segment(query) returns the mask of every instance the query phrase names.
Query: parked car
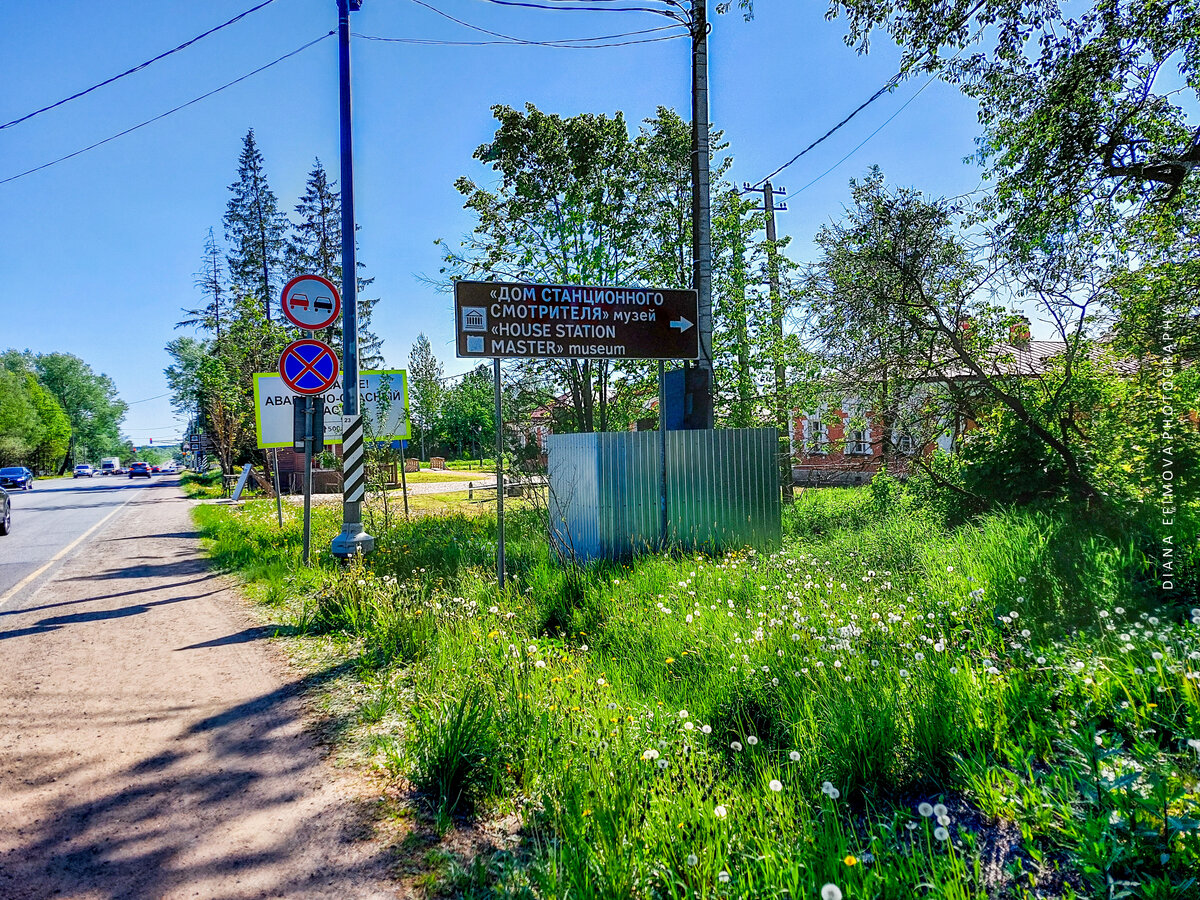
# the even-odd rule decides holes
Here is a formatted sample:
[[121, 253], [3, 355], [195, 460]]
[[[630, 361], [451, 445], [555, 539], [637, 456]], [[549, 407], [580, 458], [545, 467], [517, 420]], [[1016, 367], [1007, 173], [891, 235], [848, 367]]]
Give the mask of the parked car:
[[137, 476], [143, 476], [147, 478], [151, 478], [151, 472], [149, 464], [142, 462], [133, 462], [129, 465], [128, 472], [128, 477], [131, 479]]
[[5, 467], [0, 469], [0, 487], [27, 490], [33, 489], [34, 477], [32, 471], [24, 467]]
[[94, 477], [95, 471], [88, 463], [75, 465], [73, 478], [88, 477]]
[[2, 488], [0, 488], [0, 536], [9, 534], [11, 530], [11, 502], [8, 493]]

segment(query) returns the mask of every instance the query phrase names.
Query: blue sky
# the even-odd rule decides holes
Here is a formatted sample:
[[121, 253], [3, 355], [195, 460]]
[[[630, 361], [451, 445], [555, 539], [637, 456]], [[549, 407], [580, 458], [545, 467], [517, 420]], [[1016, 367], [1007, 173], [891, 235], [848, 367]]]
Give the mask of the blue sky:
[[[337, 174], [336, 43], [333, 37], [251, 79], [149, 126], [43, 171], [0, 185], [0, 347], [74, 353], [113, 378], [130, 408], [124, 430], [138, 445], [174, 439], [182, 428], [169, 406], [162, 371], [180, 309], [200, 300], [193, 284], [208, 227], [220, 228], [244, 133], [253, 126], [281, 207], [291, 212], [315, 156]], [[493, 134], [492, 104], [534, 105], [557, 114], [622, 111], [631, 124], [651, 115], [662, 104], [689, 116], [689, 48], [686, 39], [586, 51], [522, 46], [427, 46], [354, 40], [356, 214], [360, 227], [360, 259], [375, 278], [375, 323], [390, 366], [403, 367], [418, 331], [427, 333], [450, 373], [467, 367], [453, 358], [451, 300], [421, 280], [439, 272], [438, 238], [456, 241], [473, 226], [452, 183], [463, 173], [486, 183], [489, 174], [470, 154]], [[735, 182], [756, 181], [792, 157], [882, 85], [895, 72], [899, 53], [881, 35], [863, 57], [843, 45], [841, 23], [824, 21], [824, 4], [807, 0], [761, 0], [750, 23], [737, 15], [711, 16], [711, 119], [729, 141]], [[87, 96], [0, 132], [0, 180], [82, 148], [172, 108], [279, 57], [336, 27], [335, 0], [279, 0], [179, 53]], [[120, 4], [56, 0], [45, 4], [0, 4], [0, 122], [7, 122], [148, 59], [256, 5], [255, 0], [129, 0]], [[959, 194], [979, 185], [979, 169], [964, 163], [977, 132], [975, 105], [952, 89], [934, 82], [839, 168], [820, 178], [924, 86], [924, 79], [904, 84], [775, 179], [789, 190], [788, 209], [777, 218], [780, 234], [793, 236], [792, 257], [807, 260], [815, 230], [840, 214], [848, 198], [847, 180], [878, 163], [891, 181], [938, 195]], [[538, 40], [629, 32], [668, 23], [645, 13], [544, 11], [473, 0], [435, 0], [440, 10], [481, 27]], [[456, 41], [487, 39], [410, 0], [365, 0], [351, 25], [359, 35]]]

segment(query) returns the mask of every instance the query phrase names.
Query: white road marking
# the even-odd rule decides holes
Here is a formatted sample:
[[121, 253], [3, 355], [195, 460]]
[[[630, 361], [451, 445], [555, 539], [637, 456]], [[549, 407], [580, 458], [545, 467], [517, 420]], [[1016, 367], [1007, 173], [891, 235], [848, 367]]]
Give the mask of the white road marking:
[[0, 598], [0, 608], [2, 608], [24, 588], [36, 579], [67, 554], [106, 523], [134, 498], [130, 497], [56, 554], [38, 569], [24, 578]]

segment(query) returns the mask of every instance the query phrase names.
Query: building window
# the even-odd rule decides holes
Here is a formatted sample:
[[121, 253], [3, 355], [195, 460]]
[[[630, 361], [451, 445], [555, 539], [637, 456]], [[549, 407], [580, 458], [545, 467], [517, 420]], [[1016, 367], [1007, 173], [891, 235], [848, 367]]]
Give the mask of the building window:
[[825, 455], [828, 451], [828, 428], [816, 417], [810, 417], [805, 420], [804, 431], [805, 451], [810, 454]]
[[862, 455], [866, 456], [872, 454], [872, 449], [870, 440], [869, 427], [860, 429], [848, 430], [846, 436], [846, 455]]
[[905, 455], [913, 455], [916, 451], [916, 441], [912, 434], [908, 432], [896, 432], [893, 437], [893, 445], [898, 452]]

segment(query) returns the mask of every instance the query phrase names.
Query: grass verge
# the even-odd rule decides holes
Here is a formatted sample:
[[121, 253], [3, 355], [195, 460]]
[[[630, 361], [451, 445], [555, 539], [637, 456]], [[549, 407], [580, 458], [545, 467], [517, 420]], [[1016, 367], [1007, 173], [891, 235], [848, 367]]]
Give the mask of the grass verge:
[[[327, 701], [341, 710], [336, 737], [345, 752], [394, 779], [418, 825], [401, 849], [415, 885], [427, 893], [463, 896], [644, 898], [1195, 897], [1200, 858], [1200, 614], [1195, 597], [1195, 534], [1182, 535], [1173, 594], [1155, 589], [1152, 551], [1162, 536], [1054, 513], [1003, 513], [950, 532], [906, 504], [883, 510], [863, 491], [805, 492], [788, 516], [788, 537], [778, 553], [643, 557], [631, 563], [565, 569], [550, 557], [540, 518], [531, 510], [513, 510], [508, 537], [510, 585], [500, 592], [491, 573], [496, 524], [490, 515], [424, 516], [378, 534], [373, 557], [346, 570], [327, 558], [308, 570], [299, 565], [299, 526], [293, 510], [281, 531], [268, 504], [196, 509], [215, 563], [246, 577], [251, 595], [288, 624], [294, 652], [337, 654], [348, 672]], [[325, 548], [338, 529], [338, 509], [317, 509], [313, 545]]]

